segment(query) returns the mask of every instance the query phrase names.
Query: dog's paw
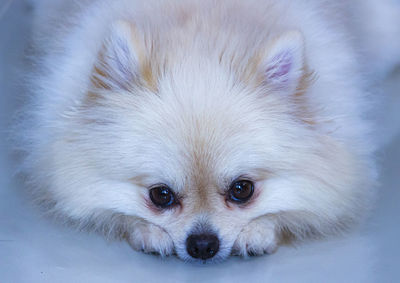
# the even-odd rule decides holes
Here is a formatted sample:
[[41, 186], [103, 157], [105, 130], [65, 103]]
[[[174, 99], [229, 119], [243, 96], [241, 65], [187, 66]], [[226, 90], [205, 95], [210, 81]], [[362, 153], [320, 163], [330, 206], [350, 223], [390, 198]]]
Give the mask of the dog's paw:
[[278, 241], [275, 229], [275, 225], [267, 219], [261, 218], [252, 221], [246, 226], [243, 229], [239, 234], [233, 246], [233, 254], [248, 257], [246, 256], [251, 256], [274, 253], [278, 247]]
[[174, 251], [174, 245], [172, 240], [168, 233], [160, 227], [153, 224], [147, 223], [142, 223], [135, 225], [134, 229], [127, 236], [127, 240], [131, 247], [135, 250], [151, 254], [155, 254], [163, 256], [171, 255]]

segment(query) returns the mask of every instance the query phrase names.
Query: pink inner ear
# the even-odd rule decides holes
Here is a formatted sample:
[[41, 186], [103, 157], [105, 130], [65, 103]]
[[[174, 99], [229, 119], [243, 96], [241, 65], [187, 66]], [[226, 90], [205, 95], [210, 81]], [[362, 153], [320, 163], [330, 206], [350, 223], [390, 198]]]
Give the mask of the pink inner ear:
[[291, 71], [292, 67], [292, 57], [290, 53], [288, 52], [284, 52], [272, 58], [268, 63], [266, 71], [265, 70], [267, 80], [270, 81], [277, 81], [280, 83], [285, 83], [289, 81], [289, 72]]

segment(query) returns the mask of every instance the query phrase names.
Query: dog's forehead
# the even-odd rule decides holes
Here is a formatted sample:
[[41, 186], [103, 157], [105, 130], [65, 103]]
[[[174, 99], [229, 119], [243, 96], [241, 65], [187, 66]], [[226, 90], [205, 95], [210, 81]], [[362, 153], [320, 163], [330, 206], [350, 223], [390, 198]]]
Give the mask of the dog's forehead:
[[214, 190], [220, 185], [223, 176], [218, 176], [221, 174], [220, 169], [222, 160], [226, 159], [223, 149], [224, 145], [221, 144], [224, 139], [216, 134], [206, 130], [211, 130], [211, 125], [204, 124], [203, 127], [198, 128], [196, 133], [192, 133], [191, 137], [188, 137], [184, 146], [187, 152], [186, 157], [187, 159], [185, 163], [187, 167], [183, 170], [185, 173], [187, 186], [187, 190], [194, 190], [198, 191], [201, 198], [202, 192]]
[[173, 158], [180, 161], [173, 163], [171, 170], [173, 174], [177, 174], [175, 181], [179, 182], [176, 186], [176, 190], [182, 191], [186, 195], [196, 195], [203, 200], [211, 193], [220, 191], [223, 186], [228, 174], [225, 172], [232, 162], [228, 160], [236, 150], [231, 141], [235, 136], [234, 130], [235, 126], [221, 117], [215, 117], [211, 112], [206, 115], [191, 113], [175, 124], [174, 128], [170, 129], [173, 133], [171, 142], [174, 150], [169, 151], [174, 155]]
[[157, 154], [158, 158], [169, 155], [162, 160], [170, 160], [166, 170], [170, 171], [169, 175], [175, 175], [178, 190], [190, 190], [196, 188], [203, 188], [203, 190], [211, 190], [220, 189], [239, 174], [246, 170], [241, 169], [247, 165], [251, 166], [254, 162], [250, 153], [258, 151], [255, 144], [259, 143], [255, 137], [260, 134], [260, 127], [252, 120], [253, 112], [249, 115], [239, 112], [244, 109], [217, 100], [207, 105], [197, 105], [196, 109], [184, 106], [180, 103], [176, 106], [168, 101], [169, 105], [173, 110], [168, 113], [168, 122], [159, 121], [160, 129], [160, 136], [158, 140], [163, 140], [163, 147]]
[[[259, 148], [262, 131], [266, 124], [262, 121], [264, 108], [261, 107], [256, 94], [251, 95], [250, 90], [238, 85], [234, 86], [229, 84], [229, 78], [220, 79], [224, 72], [211, 71], [201, 68], [197, 71], [206, 73], [192, 78], [191, 72], [175, 72], [173, 78], [166, 76], [159, 81], [159, 96], [150, 96], [151, 103], [144, 105], [143, 116], [147, 118], [146, 128], [151, 130], [140, 133], [147, 138], [145, 143], [152, 153], [151, 160], [157, 163], [156, 177], [160, 177], [177, 192], [188, 193], [192, 190], [201, 190], [201, 192], [220, 192], [236, 177], [243, 173], [247, 173], [245, 165], [252, 166], [255, 162], [249, 159], [251, 153], [260, 152]], [[176, 84], [174, 80], [182, 83]]]

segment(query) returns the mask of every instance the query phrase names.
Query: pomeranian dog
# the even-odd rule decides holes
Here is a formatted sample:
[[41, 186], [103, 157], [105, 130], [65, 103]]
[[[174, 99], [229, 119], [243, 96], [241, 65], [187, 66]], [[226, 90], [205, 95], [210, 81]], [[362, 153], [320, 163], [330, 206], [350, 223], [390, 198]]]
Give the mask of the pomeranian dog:
[[[44, 0], [37, 3], [33, 34], [34, 70], [29, 76], [30, 97], [20, 124], [19, 148], [25, 152], [20, 170], [27, 175], [27, 184], [35, 200], [51, 214], [68, 223], [103, 233], [107, 236], [124, 239], [136, 250], [164, 255], [176, 254], [185, 261], [220, 261], [232, 254], [245, 256], [273, 253], [281, 244], [340, 233], [353, 226], [361, 220], [373, 201], [377, 175], [373, 154], [378, 146], [373, 134], [373, 124], [367, 117], [372, 103], [368, 75], [376, 71], [378, 80], [388, 70], [393, 58], [400, 58], [400, 25], [394, 23], [400, 16], [393, 2], [385, 1], [269, 0], [148, 0], [94, 0], [76, 1]], [[384, 29], [372, 25], [387, 23]]]

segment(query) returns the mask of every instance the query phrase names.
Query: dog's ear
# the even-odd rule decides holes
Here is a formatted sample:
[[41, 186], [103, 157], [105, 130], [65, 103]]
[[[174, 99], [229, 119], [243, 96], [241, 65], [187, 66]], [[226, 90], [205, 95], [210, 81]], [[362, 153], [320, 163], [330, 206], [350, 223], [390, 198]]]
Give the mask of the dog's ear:
[[305, 74], [304, 49], [304, 42], [302, 34], [297, 31], [290, 31], [280, 36], [271, 42], [271, 44], [267, 47], [260, 65], [260, 70], [264, 84], [271, 90], [290, 92], [295, 91], [302, 78]]
[[97, 88], [117, 90], [129, 90], [134, 82], [138, 80], [140, 75], [140, 65], [139, 58], [141, 51], [138, 41], [136, 30], [133, 24], [123, 21], [118, 21], [112, 25], [100, 51], [99, 55], [95, 64], [92, 81]]

